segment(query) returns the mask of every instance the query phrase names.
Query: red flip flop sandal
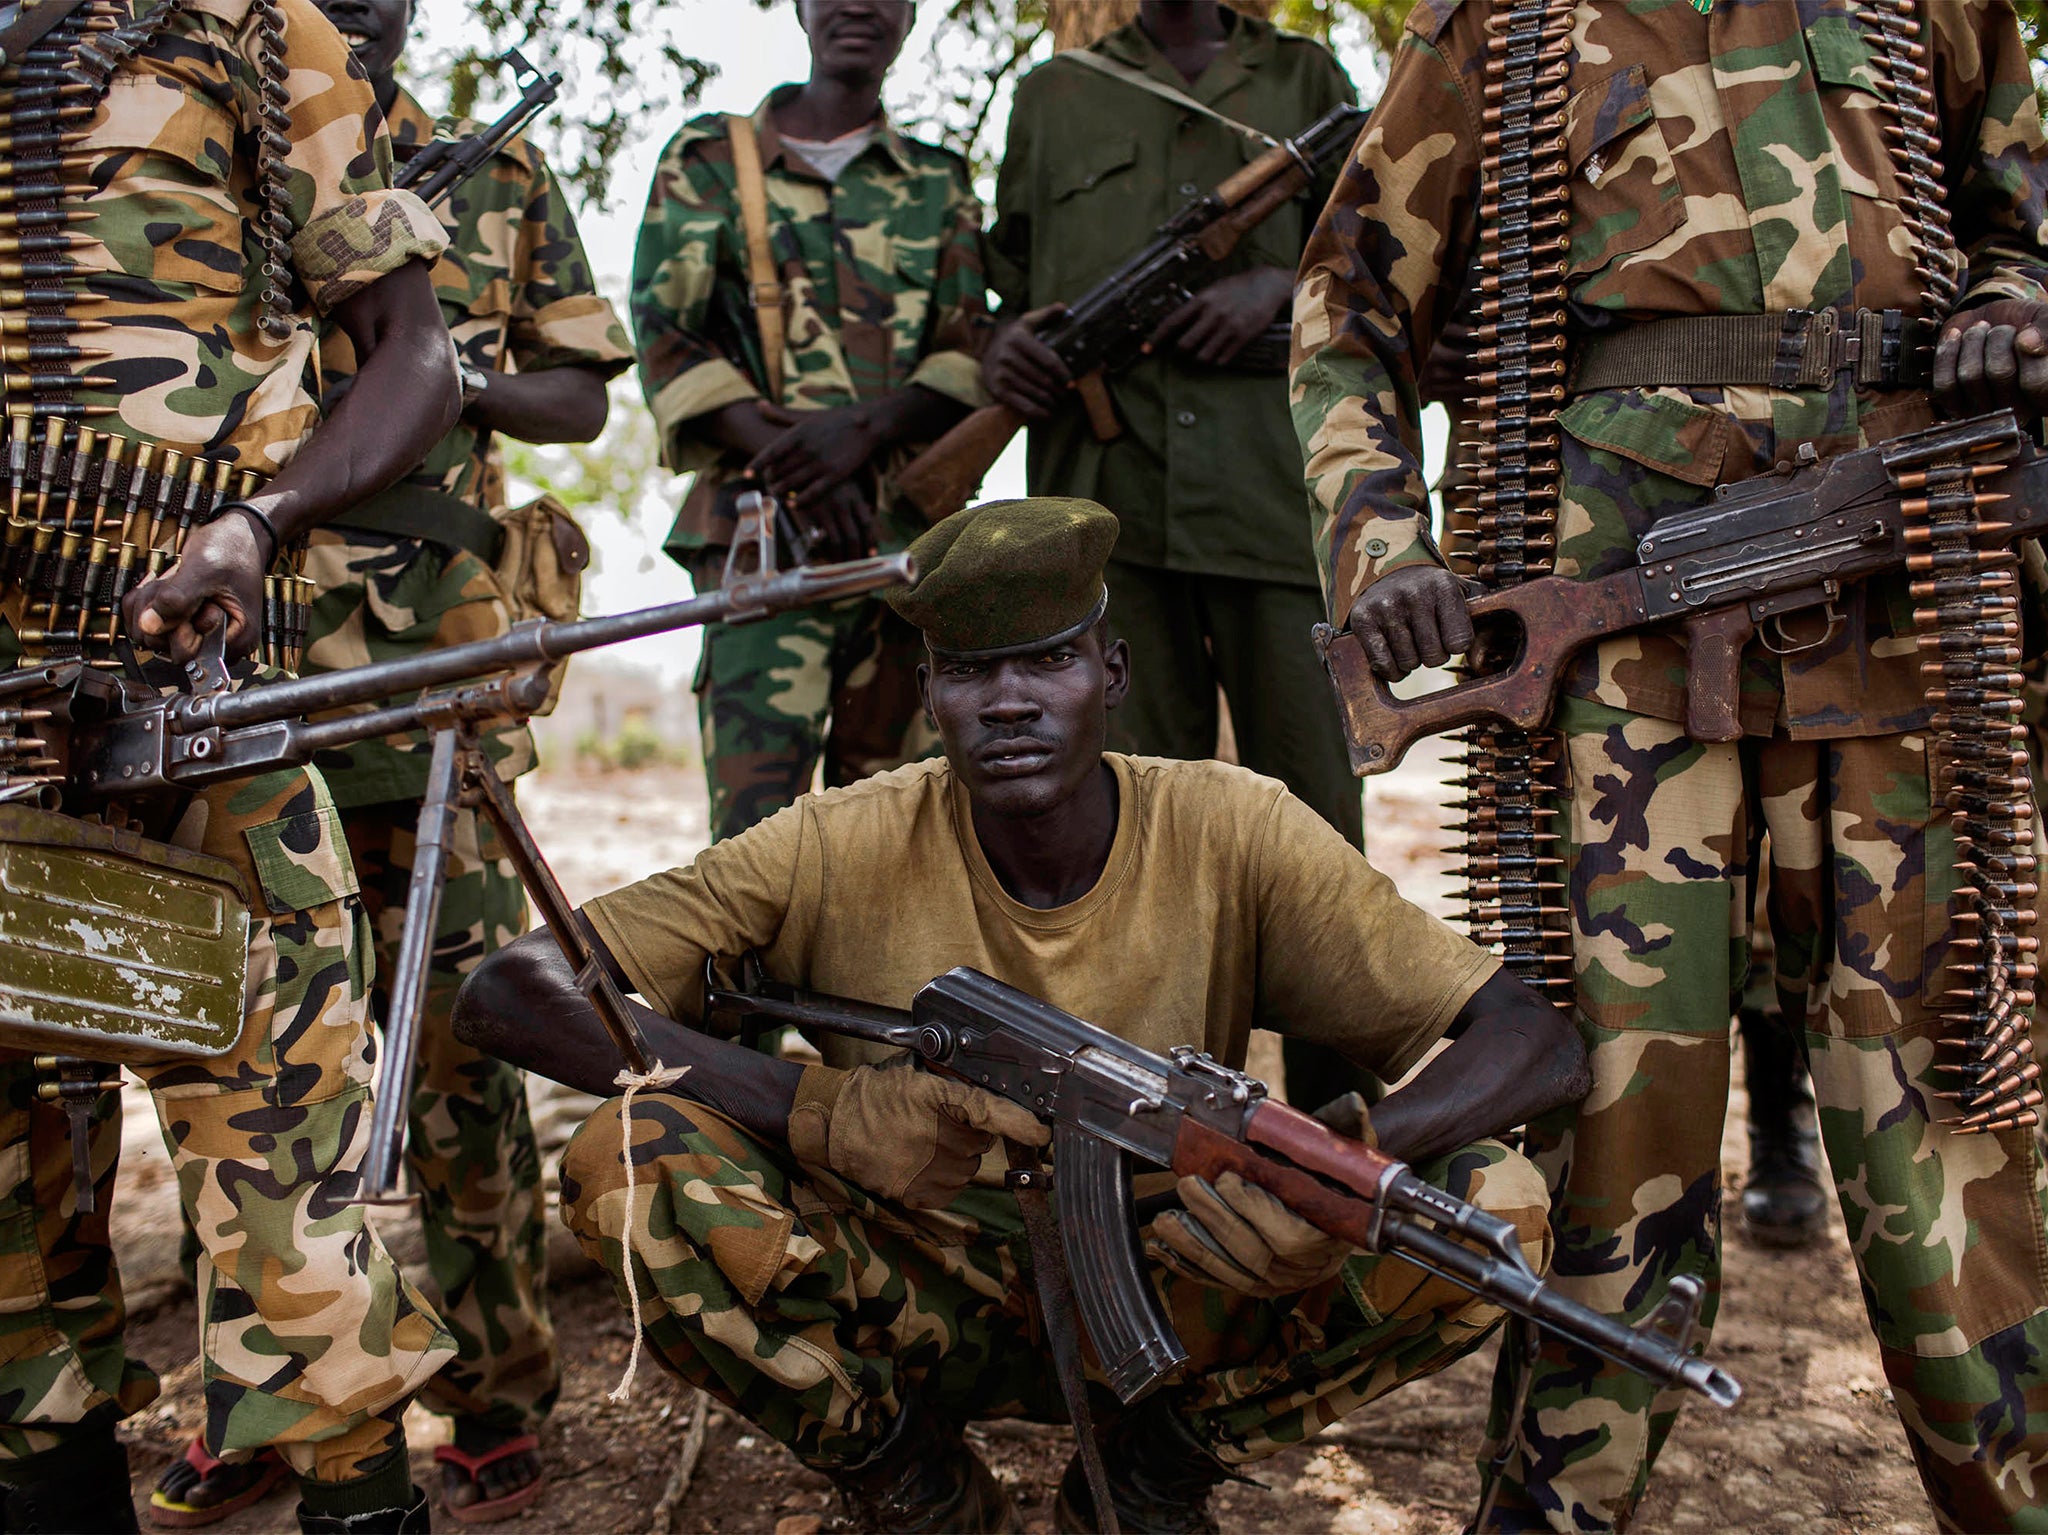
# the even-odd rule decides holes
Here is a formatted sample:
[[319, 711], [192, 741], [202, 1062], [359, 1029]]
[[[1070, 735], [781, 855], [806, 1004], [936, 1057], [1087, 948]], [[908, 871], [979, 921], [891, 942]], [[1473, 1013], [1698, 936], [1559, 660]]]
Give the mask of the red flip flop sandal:
[[[546, 1488], [549, 1479], [544, 1466], [534, 1481], [498, 1498], [458, 1506], [442, 1501], [448, 1513], [464, 1524], [486, 1524], [511, 1517], [533, 1503]], [[437, 1446], [434, 1451], [435, 1463], [456, 1466], [473, 1484], [481, 1485], [481, 1470], [512, 1456], [523, 1453], [539, 1453], [539, 1441], [536, 1435], [527, 1433], [508, 1440], [487, 1451], [472, 1455], [452, 1445]]]
[[[188, 1466], [197, 1474], [192, 1488], [175, 1497], [167, 1495], [160, 1486], [152, 1491], [146, 1511], [150, 1524], [160, 1528], [197, 1528], [220, 1521], [264, 1498], [292, 1473], [274, 1450], [264, 1449], [248, 1462], [229, 1464], [210, 1455], [197, 1438], [188, 1445], [179, 1463]], [[231, 1482], [246, 1478], [246, 1484], [218, 1502], [198, 1504], [188, 1501], [191, 1491], [220, 1476]]]

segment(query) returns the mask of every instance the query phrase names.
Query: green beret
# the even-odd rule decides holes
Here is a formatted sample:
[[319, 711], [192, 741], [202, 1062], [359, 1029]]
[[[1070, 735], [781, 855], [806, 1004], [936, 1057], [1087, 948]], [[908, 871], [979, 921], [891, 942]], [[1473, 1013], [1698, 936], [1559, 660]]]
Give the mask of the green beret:
[[920, 574], [914, 586], [889, 592], [886, 597], [896, 611], [921, 630], [934, 653], [976, 659], [1035, 652], [1074, 639], [1102, 617], [1108, 600], [1102, 572], [1118, 533], [1117, 518], [1100, 504], [1080, 498], [1033, 497], [972, 506], [945, 519], [918, 538], [909, 548]]

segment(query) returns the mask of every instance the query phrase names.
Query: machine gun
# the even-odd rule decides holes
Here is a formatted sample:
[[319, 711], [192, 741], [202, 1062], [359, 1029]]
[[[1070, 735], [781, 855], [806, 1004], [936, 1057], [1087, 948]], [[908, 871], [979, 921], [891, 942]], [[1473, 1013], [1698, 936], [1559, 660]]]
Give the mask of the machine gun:
[[[1216, 277], [1219, 268], [1246, 234], [1313, 184], [1319, 171], [1351, 146], [1367, 113], [1361, 108], [1341, 105], [1269, 150], [1175, 213], [1138, 252], [1038, 329], [1038, 336], [1066, 363], [1098, 439], [1109, 441], [1122, 432], [1103, 378], [1137, 363], [1158, 324]], [[962, 508], [1025, 419], [1009, 406], [994, 405], [975, 410], [911, 462], [897, 478], [897, 486], [933, 523]], [[1285, 339], [1272, 337], [1277, 372], [1285, 369]], [[1260, 336], [1250, 346], [1270, 344]]]
[[[779, 571], [770, 541], [752, 572], [731, 574], [718, 590], [683, 601], [607, 617], [517, 624], [508, 634], [402, 659], [231, 691], [223, 656], [225, 625], [212, 632], [202, 653], [185, 667], [188, 691], [167, 696], [142, 681], [77, 661], [44, 663], [0, 676], [0, 706], [29, 710], [40, 718], [61, 777], [65, 807], [75, 811], [308, 762], [320, 752], [419, 728], [434, 732], [429, 787], [421, 809], [403, 933], [391, 983], [384, 1049], [363, 1176], [366, 1200], [387, 1197], [401, 1161], [416, 1061], [419, 1023], [456, 812], [473, 806], [492, 823], [542, 916], [571, 953], [582, 984], [625, 1060], [640, 1072], [649, 1064], [643, 1039], [615, 986], [583, 943], [570, 906], [483, 748], [480, 734], [491, 725], [528, 716], [546, 701], [551, 663], [582, 651], [700, 624], [739, 623], [910, 582], [916, 569], [907, 553]], [[41, 1025], [45, 1035], [8, 1043], [149, 1058], [218, 1055], [239, 1036], [239, 983], [229, 1019], [202, 1031], [183, 1018], [146, 1016], [129, 1007], [97, 1034], [62, 1022]], [[307, 718], [462, 681], [471, 685], [331, 718]], [[18, 1023], [9, 1004], [32, 990], [0, 970], [0, 1022]], [[753, 494], [752, 519], [772, 526], [773, 501]], [[187, 990], [201, 977], [180, 975]]]
[[[908, 1050], [925, 1064], [1017, 1103], [1053, 1126], [1052, 1169], [1011, 1169], [1020, 1202], [1050, 1186], [1058, 1206], [1058, 1239], [1080, 1316], [1110, 1386], [1125, 1404], [1136, 1402], [1173, 1374], [1188, 1357], [1162, 1312], [1145, 1271], [1132, 1188], [1134, 1160], [1213, 1180], [1229, 1171], [1261, 1187], [1318, 1228], [1369, 1252], [1391, 1254], [1661, 1385], [1681, 1384], [1725, 1408], [1740, 1399], [1739, 1382], [1689, 1351], [1703, 1291], [1697, 1279], [1680, 1275], [1648, 1318], [1631, 1328], [1550, 1291], [1526, 1262], [1511, 1225], [1423, 1181], [1405, 1164], [1267, 1097], [1264, 1084], [1185, 1046], [1161, 1057], [973, 969], [955, 968], [921, 988], [908, 1013], [804, 991], [749, 974], [739, 990], [711, 986], [705, 1010], [724, 1019], [758, 1017]], [[1047, 1264], [1033, 1235], [1035, 1268]]]
[[[1355, 772], [1372, 775], [1395, 767], [1415, 740], [1489, 720], [1534, 729], [1548, 720], [1567, 664], [1588, 643], [1654, 626], [1678, 624], [1687, 648], [1687, 731], [1697, 740], [1722, 743], [1741, 736], [1737, 705], [1742, 651], [1761, 628], [1773, 649], [1789, 654], [1820, 641], [1795, 638], [1783, 628], [1789, 615], [1816, 611], [1832, 631], [1842, 618], [1834, 605], [1848, 582], [1887, 572], [1911, 572], [1914, 599], [1932, 607], [2014, 586], [2007, 550], [2016, 540], [2048, 534], [2048, 460], [2007, 410], [1919, 432], [1787, 472], [1773, 472], [1720, 488], [1712, 502], [1662, 518], [1639, 540], [1633, 567], [1588, 581], [1548, 576], [1473, 598], [1470, 615], [1511, 658], [1502, 668], [1418, 698], [1400, 701], [1376, 675], [1350, 632], [1319, 624], [1314, 637], [1336, 690]], [[2004, 663], [2006, 647], [1992, 646], [1986, 655], [1933, 664], [1939, 676], [1977, 680], [1983, 673], [1952, 669]], [[1935, 535], [1958, 527], [1969, 535], [1973, 549], [1934, 552]], [[2016, 666], [2019, 625], [2016, 616], [1998, 626]], [[1974, 520], [1975, 508], [2001, 504], [1997, 521]], [[1937, 484], [1946, 465], [1962, 483], [1945, 493]]]
[[501, 62], [511, 66], [519, 96], [498, 119], [475, 134], [459, 139], [434, 138], [413, 155], [393, 177], [395, 186], [414, 192], [432, 208], [473, 176], [557, 97], [564, 78], [560, 72], [542, 73], [515, 48], [502, 56]]

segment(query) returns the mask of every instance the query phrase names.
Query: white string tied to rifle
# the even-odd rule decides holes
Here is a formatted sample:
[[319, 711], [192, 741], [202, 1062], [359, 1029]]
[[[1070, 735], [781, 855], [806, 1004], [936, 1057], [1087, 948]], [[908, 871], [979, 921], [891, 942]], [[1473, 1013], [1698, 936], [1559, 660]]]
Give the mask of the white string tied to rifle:
[[622, 1069], [615, 1078], [614, 1085], [625, 1089], [620, 1114], [622, 1133], [622, 1154], [626, 1177], [627, 1221], [622, 1237], [622, 1258], [633, 1323], [633, 1335], [627, 1368], [619, 1385], [608, 1394], [607, 1401], [620, 1404], [630, 1397], [642, 1351], [642, 1329], [639, 1315], [640, 1299], [631, 1235], [636, 1221], [636, 1180], [631, 1131], [633, 1099], [641, 1088], [665, 1089], [678, 1081], [689, 1071], [687, 1066], [667, 1068], [657, 1059], [644, 1074]]

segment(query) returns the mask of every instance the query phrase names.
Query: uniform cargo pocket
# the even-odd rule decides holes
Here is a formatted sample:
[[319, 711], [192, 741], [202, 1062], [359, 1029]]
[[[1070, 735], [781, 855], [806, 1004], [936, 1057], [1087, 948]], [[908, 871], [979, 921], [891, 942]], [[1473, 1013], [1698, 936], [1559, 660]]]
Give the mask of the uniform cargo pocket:
[[358, 893], [357, 875], [349, 856], [339, 812], [330, 806], [277, 819], [243, 831], [262, 890], [263, 900], [270, 913], [308, 910]]

